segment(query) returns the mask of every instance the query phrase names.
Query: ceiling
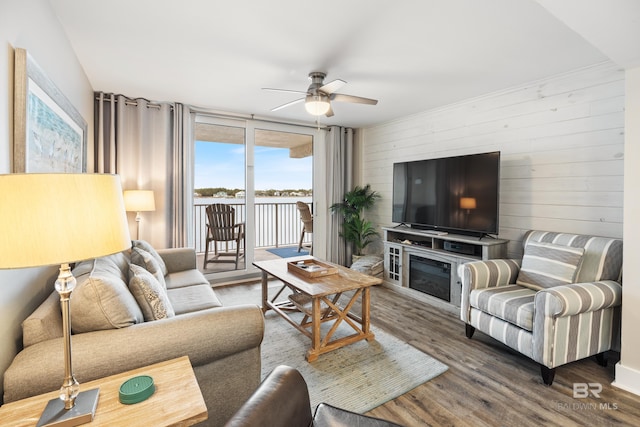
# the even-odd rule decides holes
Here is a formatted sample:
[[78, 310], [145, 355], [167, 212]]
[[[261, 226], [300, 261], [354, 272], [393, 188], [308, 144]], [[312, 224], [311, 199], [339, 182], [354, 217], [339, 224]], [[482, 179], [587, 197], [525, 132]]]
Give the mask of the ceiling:
[[[333, 102], [334, 117], [320, 117], [320, 124], [365, 127], [605, 61], [618, 53], [607, 48], [621, 43], [602, 36], [621, 26], [620, 19], [607, 27], [594, 29], [593, 17], [599, 15], [599, 9], [576, 15], [582, 0], [563, 0], [564, 10], [556, 0], [332, 0], [313, 2], [302, 0], [186, 0], [50, 0], [94, 89], [158, 101], [174, 101], [209, 109], [288, 121], [314, 122], [302, 103], [274, 112], [272, 108], [299, 98], [298, 94], [263, 91], [263, 87], [306, 90], [309, 84], [308, 75], [311, 71], [327, 72], [327, 81], [339, 78], [348, 83], [338, 92], [380, 100], [376, 106]], [[614, 17], [633, 18], [628, 24], [639, 28], [637, 0], [591, 0], [602, 8], [615, 4], [634, 2], [634, 15], [625, 10], [615, 11]]]

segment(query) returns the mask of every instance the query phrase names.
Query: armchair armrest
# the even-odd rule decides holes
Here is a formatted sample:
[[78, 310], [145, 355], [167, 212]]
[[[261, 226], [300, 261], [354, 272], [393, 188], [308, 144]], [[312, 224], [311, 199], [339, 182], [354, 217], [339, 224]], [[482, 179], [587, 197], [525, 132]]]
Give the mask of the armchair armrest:
[[224, 427], [249, 427], [261, 425], [276, 427], [289, 427], [296, 426], [305, 427], [313, 425], [309, 395], [307, 385], [301, 374], [296, 369], [282, 365], [275, 368], [265, 379], [254, 393]]
[[606, 281], [578, 283], [563, 285], [541, 290], [536, 293], [535, 300], [536, 311], [540, 308], [542, 313], [548, 317], [562, 317], [575, 315], [583, 313], [592, 312], [616, 306], [621, 304], [621, 295], [622, 291], [620, 283], [608, 280]]
[[621, 305], [621, 284], [607, 279], [606, 281], [575, 283], [541, 290], [536, 293], [534, 300], [533, 339], [532, 358], [547, 367], [551, 368], [609, 350], [613, 344], [615, 325], [614, 307]]
[[[245, 224], [244, 222], [238, 222], [240, 223], [235, 223], [235, 224], [224, 227], [223, 228], [227, 230], [230, 229], [236, 232], [235, 230], [237, 229], [239, 233], [243, 233], [244, 232]], [[212, 228], [209, 224], [206, 224], [207, 231], [207, 235], [210, 237]]]
[[461, 300], [461, 310], [460, 314], [461, 318], [465, 323], [469, 323], [470, 319], [470, 304], [469, 297], [472, 290], [493, 287], [504, 286], [515, 283], [518, 274], [520, 269], [520, 261], [512, 259], [498, 259], [494, 260], [475, 261], [459, 265], [459, 274], [462, 283]]
[[471, 290], [485, 288], [509, 285], [514, 284], [518, 275], [520, 268], [520, 261], [513, 259], [498, 259], [494, 260], [476, 261], [463, 264], [460, 267], [460, 274], [462, 282], [462, 292], [468, 294]]

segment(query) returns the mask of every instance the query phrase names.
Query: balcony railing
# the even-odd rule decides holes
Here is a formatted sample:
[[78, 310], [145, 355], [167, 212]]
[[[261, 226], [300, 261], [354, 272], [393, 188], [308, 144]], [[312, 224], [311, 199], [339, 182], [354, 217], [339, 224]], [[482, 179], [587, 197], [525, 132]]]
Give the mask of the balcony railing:
[[[302, 230], [302, 223], [296, 203], [255, 203], [255, 248], [261, 248], [298, 245]], [[206, 214], [205, 209], [208, 204], [201, 204], [195, 203], [194, 208], [195, 240], [196, 252], [204, 252], [206, 240]], [[236, 223], [246, 222], [246, 205], [242, 203], [226, 203], [235, 209]], [[311, 234], [305, 234], [304, 244], [311, 244]], [[230, 251], [236, 248], [229, 243]]]

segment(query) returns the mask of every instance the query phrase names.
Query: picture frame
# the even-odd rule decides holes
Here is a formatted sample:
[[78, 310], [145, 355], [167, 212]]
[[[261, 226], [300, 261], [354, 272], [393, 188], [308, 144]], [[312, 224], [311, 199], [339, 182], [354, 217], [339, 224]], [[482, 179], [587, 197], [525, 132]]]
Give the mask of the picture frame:
[[87, 123], [71, 103], [30, 56], [25, 49], [16, 48], [15, 55], [14, 96], [14, 137], [13, 168], [14, 173], [77, 173], [86, 172], [87, 162]]

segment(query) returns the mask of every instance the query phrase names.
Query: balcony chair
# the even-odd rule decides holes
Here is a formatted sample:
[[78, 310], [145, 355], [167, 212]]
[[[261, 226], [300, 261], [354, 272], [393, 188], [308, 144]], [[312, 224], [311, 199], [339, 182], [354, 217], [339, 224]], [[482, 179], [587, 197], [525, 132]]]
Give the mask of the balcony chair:
[[[297, 208], [299, 211], [303, 226], [297, 251], [300, 252], [303, 246], [303, 241], [306, 233], [313, 233], [313, 218], [308, 204], [304, 202], [298, 201], [296, 203]], [[311, 243], [310, 250], [310, 254], [313, 254], [313, 246]]]
[[301, 374], [296, 369], [282, 365], [277, 367], [269, 374], [250, 398], [238, 411], [225, 426], [228, 427], [251, 427], [258, 426], [281, 427], [335, 427], [348, 426], [371, 427], [402, 427], [397, 424], [337, 408], [324, 403], [319, 404], [312, 416], [307, 385]]
[[619, 345], [619, 313], [621, 302], [622, 241], [618, 239], [532, 230], [525, 233], [523, 241], [524, 253], [522, 260], [505, 259], [501, 260], [476, 261], [461, 265], [459, 274], [462, 278], [461, 319], [466, 323], [466, 337], [471, 338], [476, 328], [539, 363], [543, 381], [547, 386], [552, 384], [557, 366], [596, 355], [597, 362], [606, 367], [605, 352]]
[[[211, 204], [206, 207], [207, 227], [206, 235], [205, 252], [203, 267], [205, 270], [208, 263], [235, 263], [235, 269], [238, 269], [239, 259], [244, 256], [244, 223], [235, 223], [235, 209], [228, 205], [224, 204]], [[209, 259], [209, 249], [212, 242], [214, 247], [214, 255]], [[224, 243], [225, 247], [224, 251], [220, 252], [218, 247], [220, 243]], [[219, 259], [223, 256], [235, 256], [235, 260], [231, 259]], [[229, 242], [234, 243], [235, 249], [229, 250]]]

